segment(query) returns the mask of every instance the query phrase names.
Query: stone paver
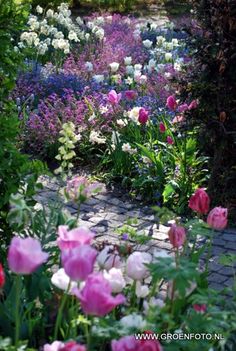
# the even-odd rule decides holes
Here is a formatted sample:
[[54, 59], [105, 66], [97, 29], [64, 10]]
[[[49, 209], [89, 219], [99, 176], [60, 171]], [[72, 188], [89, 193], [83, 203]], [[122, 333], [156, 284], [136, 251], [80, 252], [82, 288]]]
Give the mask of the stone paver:
[[[96, 245], [104, 242], [115, 245], [120, 245], [121, 236], [116, 231], [126, 224], [128, 219], [137, 219], [131, 226], [139, 233], [150, 237], [151, 240], [144, 244], [136, 244], [131, 239], [131, 244], [141, 251], [152, 251], [155, 249], [162, 249], [171, 252], [171, 246], [168, 239], [168, 227], [161, 225], [159, 226], [156, 221], [155, 216], [151, 208], [132, 201], [121, 193], [107, 190], [102, 194], [98, 194], [81, 205], [80, 212], [80, 224], [88, 227], [96, 233]], [[236, 253], [236, 230], [231, 229], [227, 229], [222, 232], [215, 233], [213, 242], [212, 255], [209, 261], [209, 283], [212, 288], [218, 290], [227, 287], [231, 287], [233, 283], [233, 272], [232, 268], [223, 266], [219, 263], [219, 255], [229, 253]], [[48, 178], [43, 178], [44, 188], [38, 195], [37, 200], [45, 204], [49, 201], [55, 201], [57, 194], [55, 183], [48, 180]], [[77, 211], [74, 203], [69, 203], [64, 206], [74, 215]], [[205, 241], [199, 239], [199, 245]]]

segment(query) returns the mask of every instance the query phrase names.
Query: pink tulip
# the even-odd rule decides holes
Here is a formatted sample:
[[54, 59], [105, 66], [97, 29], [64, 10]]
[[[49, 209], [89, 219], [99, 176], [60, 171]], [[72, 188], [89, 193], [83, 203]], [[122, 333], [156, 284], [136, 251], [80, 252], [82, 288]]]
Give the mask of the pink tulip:
[[174, 144], [174, 141], [171, 136], [167, 136], [167, 143], [171, 145]]
[[210, 199], [208, 195], [203, 188], [200, 188], [195, 191], [195, 192], [190, 198], [189, 202], [189, 206], [192, 210], [197, 212], [201, 214], [207, 214], [209, 210], [210, 203]]
[[48, 259], [48, 254], [42, 251], [41, 246], [39, 241], [30, 237], [23, 239], [19, 237], [14, 237], [11, 241], [10, 247], [8, 253], [8, 263], [11, 271], [17, 274], [31, 274], [43, 263]]
[[88, 245], [81, 245], [72, 249], [63, 251], [61, 256], [63, 265], [65, 272], [71, 279], [75, 281], [80, 280], [85, 280], [88, 276], [93, 271], [95, 260], [96, 260], [97, 252], [95, 249]]
[[59, 350], [62, 351], [86, 351], [86, 347], [83, 345], [78, 344], [74, 341], [72, 341], [65, 343], [65, 345]]
[[186, 232], [184, 227], [178, 226], [174, 224], [173, 224], [169, 230], [168, 233], [170, 242], [174, 248], [178, 248], [182, 246], [184, 244], [186, 237]]
[[184, 121], [185, 120], [184, 116], [178, 115], [179, 116], [175, 116], [172, 121], [173, 124], [178, 123], [180, 123]]
[[212, 209], [208, 215], [207, 220], [208, 225], [212, 228], [216, 230], [223, 230], [227, 225], [227, 218], [228, 212], [227, 208], [217, 207], [216, 207]]
[[43, 350], [46, 351], [60, 351], [61, 349], [64, 345], [64, 343], [60, 341], [55, 341], [51, 344], [45, 344]]
[[189, 105], [188, 108], [189, 110], [196, 109], [198, 105], [198, 101], [197, 100], [193, 100]]
[[108, 101], [112, 104], [116, 105], [120, 102], [121, 98], [121, 93], [117, 94], [115, 90], [111, 90], [108, 94]]
[[160, 122], [159, 127], [160, 132], [163, 133], [166, 131], [166, 128], [163, 122]]
[[118, 340], [113, 340], [112, 343], [112, 351], [138, 351], [139, 349], [138, 341], [136, 340], [134, 336], [125, 336]]
[[196, 312], [198, 312], [202, 313], [206, 312], [207, 306], [204, 304], [198, 305], [200, 304], [194, 304], [193, 307]]
[[[162, 351], [162, 348], [158, 340], [152, 340], [150, 337], [150, 340], [136, 340], [134, 336], [125, 336], [118, 340], [113, 340], [112, 343], [112, 351]], [[145, 334], [150, 334], [150, 332], [146, 332]]]
[[138, 121], [142, 124], [146, 124], [146, 123], [148, 120], [148, 111], [143, 108], [140, 108], [139, 113]]
[[185, 103], [181, 105], [178, 107], [178, 112], [182, 113], [189, 109], [189, 106]]
[[176, 110], [177, 106], [177, 102], [176, 101], [175, 96], [169, 96], [167, 99], [166, 105], [169, 109], [174, 110]]
[[99, 273], [94, 273], [89, 275], [86, 281], [84, 288], [79, 292], [78, 288], [73, 289], [73, 293], [77, 296], [81, 303], [82, 309], [84, 313], [101, 317], [111, 312], [116, 306], [124, 303], [126, 299], [122, 294], [119, 294], [114, 297], [112, 294], [112, 289], [110, 283], [104, 278], [103, 274]]
[[[141, 351], [161, 351], [163, 350], [158, 340], [152, 340], [150, 337], [150, 340], [138, 340], [139, 346], [138, 350]], [[151, 332], [145, 332], [145, 334], [154, 334]]]
[[74, 341], [70, 341], [66, 343], [64, 343], [60, 341], [55, 341], [51, 344], [45, 344], [43, 350], [46, 351], [86, 351], [86, 347], [82, 345], [78, 344]]
[[134, 100], [137, 96], [137, 92], [133, 90], [129, 90], [125, 91], [125, 97], [129, 100]]
[[57, 243], [60, 249], [62, 250], [71, 249], [77, 247], [81, 245], [90, 244], [92, 240], [94, 237], [94, 233], [92, 233], [89, 229], [85, 227], [81, 227], [70, 230], [69, 229], [68, 231], [69, 227], [65, 225], [62, 225], [58, 227], [58, 236]]

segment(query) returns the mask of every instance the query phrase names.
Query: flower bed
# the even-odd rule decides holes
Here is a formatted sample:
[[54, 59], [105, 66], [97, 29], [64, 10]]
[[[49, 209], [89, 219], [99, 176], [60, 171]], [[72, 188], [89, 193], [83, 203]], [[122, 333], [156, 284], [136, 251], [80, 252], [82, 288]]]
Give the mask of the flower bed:
[[70, 122], [74, 124], [78, 142], [75, 146], [75, 154], [79, 159], [92, 160], [106, 175], [107, 179], [123, 179], [123, 183], [138, 194], [161, 204], [178, 205], [178, 212], [183, 213], [187, 199], [197, 186], [203, 182], [205, 174], [197, 171], [204, 165], [205, 159], [198, 156], [193, 133], [186, 132], [186, 125], [190, 111], [197, 108], [197, 101], [189, 98], [184, 101], [178, 100], [178, 79], [184, 79], [185, 74], [191, 67], [191, 56], [185, 44], [186, 33], [174, 30], [171, 24], [159, 28], [155, 23], [147, 24], [132, 18], [106, 14], [102, 16], [94, 15], [85, 19], [77, 18], [75, 25], [71, 19], [67, 5], [61, 5], [56, 13], [49, 9], [45, 14], [39, 6], [36, 10], [39, 15], [30, 17], [28, 24], [30, 30], [21, 34], [21, 41], [17, 46], [28, 56], [28, 72], [21, 73], [12, 96], [17, 102], [20, 117], [22, 121], [22, 138], [25, 148], [31, 152], [49, 158], [56, 157], [59, 144], [59, 136], [64, 123]]

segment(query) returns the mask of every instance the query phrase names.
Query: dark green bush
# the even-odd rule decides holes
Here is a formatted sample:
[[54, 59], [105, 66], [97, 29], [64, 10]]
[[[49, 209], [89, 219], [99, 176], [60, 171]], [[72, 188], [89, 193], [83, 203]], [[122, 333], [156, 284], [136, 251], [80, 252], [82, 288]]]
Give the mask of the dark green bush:
[[19, 122], [15, 104], [9, 100], [9, 92], [14, 86], [19, 67], [23, 64], [23, 57], [14, 48], [16, 42], [21, 30], [23, 30], [27, 21], [30, 5], [25, 0], [24, 5], [17, 5], [14, 0], [0, 0], [0, 102], [1, 100], [0, 109], [0, 232], [4, 231], [4, 238], [6, 237], [8, 228], [6, 218], [9, 207], [9, 203], [10, 195], [18, 190], [24, 180], [26, 182], [28, 195], [32, 195], [35, 181], [38, 175], [42, 171], [43, 165], [38, 162], [30, 162], [27, 156], [22, 154], [18, 148], [18, 144], [17, 140], [19, 132]]
[[14, 45], [17, 38], [20, 32], [23, 28], [26, 22], [29, 11], [30, 6], [28, 1], [24, 1], [24, 5], [17, 5], [14, 0], [0, 0], [0, 99], [7, 96], [9, 91], [13, 88], [15, 80], [19, 66], [22, 62], [22, 58], [19, 53], [14, 50]]
[[236, 213], [236, 102], [236, 2], [225, 0], [201, 0], [203, 1], [192, 0], [198, 20], [203, 28], [199, 31], [196, 26], [195, 35], [196, 63], [193, 77], [192, 89], [196, 97], [200, 97], [200, 104], [198, 109], [192, 119], [195, 125], [200, 126], [199, 139], [200, 143], [203, 147], [203, 152], [210, 156], [210, 165], [211, 175], [209, 185], [209, 191], [216, 204], [223, 204], [231, 210], [232, 218]]
[[131, 10], [133, 6], [141, 2], [138, 0], [84, 0], [78, 1], [80, 0], [74, 0], [73, 3], [75, 6], [82, 5], [88, 5], [95, 9], [102, 9], [111, 11], [115, 11], [126, 12]]
[[52, 8], [56, 9], [61, 3], [72, 3], [72, 1], [68, 0], [37, 0], [33, 0], [31, 1], [33, 10], [38, 5], [45, 9], [46, 8]]

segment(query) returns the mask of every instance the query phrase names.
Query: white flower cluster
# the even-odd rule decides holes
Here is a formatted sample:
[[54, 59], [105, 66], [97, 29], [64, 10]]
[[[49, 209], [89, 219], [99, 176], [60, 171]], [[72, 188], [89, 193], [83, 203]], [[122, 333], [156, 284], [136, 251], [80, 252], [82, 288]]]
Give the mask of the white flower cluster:
[[68, 4], [63, 3], [57, 8], [57, 12], [49, 9], [45, 12], [41, 6], [37, 6], [36, 9], [38, 16], [30, 15], [28, 22], [29, 30], [22, 33], [18, 45], [20, 49], [27, 47], [32, 48], [36, 48], [39, 55], [44, 55], [51, 48], [59, 50], [65, 54], [69, 53], [71, 48], [71, 44], [77, 43], [84, 39], [88, 38], [89, 33], [85, 33], [85, 31], [81, 29], [83, 22], [78, 16], [76, 25], [71, 18], [71, 12], [68, 7]]
[[[143, 46], [148, 50], [149, 50], [152, 58], [149, 60], [148, 64], [143, 67], [143, 72], [151, 73], [153, 71], [159, 71], [159, 65], [163, 65], [171, 63], [173, 64], [175, 70], [179, 71], [182, 70], [182, 62], [179, 62], [179, 58], [176, 58], [176, 53], [175, 49], [180, 46], [185, 45], [176, 38], [172, 38], [170, 41], [166, 41], [166, 38], [162, 35], [157, 35], [155, 42], [148, 39], [142, 40]], [[131, 61], [125, 59], [126, 71], [127, 75], [134, 75], [134, 81], [138, 82], [145, 83], [145, 75], [141, 73], [141, 69], [139, 70], [136, 69], [131, 65]], [[141, 24], [137, 24], [133, 33], [134, 39], [141, 41], [141, 32], [146, 30], [146, 26]], [[173, 30], [173, 25], [174, 24], [170, 23], [158, 28], [164, 33], [167, 31], [167, 27]], [[126, 80], [126, 84], [133, 84], [133, 78], [129, 77]], [[156, 30], [158, 26], [154, 23], [151, 23], [150, 26], [152, 30]], [[157, 64], [158, 61], [161, 64]]]
[[95, 131], [91, 131], [90, 133], [89, 140], [92, 144], [105, 144], [106, 142], [106, 138], [102, 137], [102, 134], [101, 136], [100, 132]]

